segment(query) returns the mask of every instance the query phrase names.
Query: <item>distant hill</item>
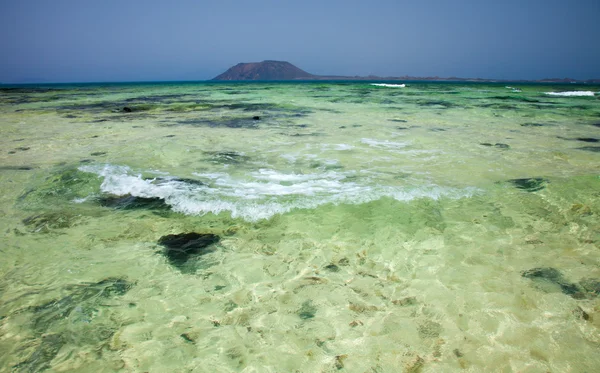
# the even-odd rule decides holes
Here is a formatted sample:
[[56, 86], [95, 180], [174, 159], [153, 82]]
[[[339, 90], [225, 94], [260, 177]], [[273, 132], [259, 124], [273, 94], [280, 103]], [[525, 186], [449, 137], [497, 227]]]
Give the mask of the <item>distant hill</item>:
[[309, 80], [317, 78], [317, 77], [302, 70], [288, 62], [282, 61], [265, 60], [265, 61], [254, 63], [239, 63], [211, 80], [224, 81], [253, 80]]
[[357, 80], [380, 81], [400, 80], [401, 81], [449, 81], [472, 82], [521, 82], [525, 83], [529, 82], [548, 83], [573, 83], [596, 84], [600, 83], [600, 79], [578, 80], [567, 78], [559, 78], [536, 80], [505, 80], [491, 79], [450, 77], [446, 78], [437, 76], [431, 77], [416, 77], [412, 76], [390, 77], [368, 76], [364, 77], [358, 76], [331, 76], [313, 75], [299, 68], [288, 62], [284, 61], [265, 60], [265, 61], [253, 63], [240, 63], [230, 68], [223, 73], [212, 79], [212, 81], [248, 81], [252, 80], [256, 81], [291, 80]]

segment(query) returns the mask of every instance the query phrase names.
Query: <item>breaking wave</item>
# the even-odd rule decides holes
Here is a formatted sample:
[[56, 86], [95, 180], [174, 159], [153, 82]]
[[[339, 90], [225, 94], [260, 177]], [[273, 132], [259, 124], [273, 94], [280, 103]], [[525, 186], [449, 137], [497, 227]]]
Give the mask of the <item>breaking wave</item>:
[[437, 199], [441, 197], [459, 198], [471, 196], [475, 192], [475, 188], [457, 189], [431, 185], [416, 187], [402, 187], [371, 184], [368, 177], [359, 178], [355, 172], [328, 171], [309, 174], [285, 173], [270, 169], [261, 169], [238, 178], [225, 173], [194, 173], [198, 180], [182, 179], [170, 176], [161, 176], [150, 180], [134, 173], [129, 167], [114, 165], [87, 165], [78, 168], [82, 171], [96, 174], [104, 179], [101, 185], [101, 192], [121, 196], [128, 195], [147, 198], [160, 198], [176, 212], [191, 215], [218, 214], [226, 211], [234, 218], [241, 218], [251, 222], [265, 219], [297, 209], [312, 209], [325, 204], [361, 204], [387, 197], [393, 198], [399, 201], [409, 201], [422, 198]]
[[546, 95], [555, 96], [569, 97], [576, 96], [593, 96], [596, 94], [592, 91], [567, 91], [565, 92], [544, 92]]
[[372, 83], [370, 84], [374, 86], [385, 87], [389, 87], [402, 88], [406, 87], [406, 84], [395, 84], [377, 83]]

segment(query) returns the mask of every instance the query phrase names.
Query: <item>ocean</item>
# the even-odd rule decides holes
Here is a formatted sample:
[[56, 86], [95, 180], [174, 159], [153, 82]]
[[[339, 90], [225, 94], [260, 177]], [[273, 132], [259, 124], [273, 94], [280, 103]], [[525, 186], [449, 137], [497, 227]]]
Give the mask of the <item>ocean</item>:
[[389, 82], [320, 82], [237, 83], [191, 82], [0, 86], [1, 165], [0, 227], [0, 372], [596, 372], [600, 363], [600, 86], [568, 84]]

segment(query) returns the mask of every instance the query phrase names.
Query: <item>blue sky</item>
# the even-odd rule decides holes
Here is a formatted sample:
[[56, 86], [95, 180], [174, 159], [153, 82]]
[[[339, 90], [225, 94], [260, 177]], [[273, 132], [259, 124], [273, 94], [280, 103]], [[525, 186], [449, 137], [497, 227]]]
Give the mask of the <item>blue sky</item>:
[[194, 0], [0, 0], [0, 83], [174, 80], [203, 80], [212, 78], [236, 63], [261, 61], [266, 59], [285, 60], [313, 74], [401, 76], [451, 76], [508, 79], [536, 79], [549, 77], [600, 78], [600, 0], [478, 0], [362, 1], [314, 0], [292, 1], [278, 0], [218, 0], [212, 1]]

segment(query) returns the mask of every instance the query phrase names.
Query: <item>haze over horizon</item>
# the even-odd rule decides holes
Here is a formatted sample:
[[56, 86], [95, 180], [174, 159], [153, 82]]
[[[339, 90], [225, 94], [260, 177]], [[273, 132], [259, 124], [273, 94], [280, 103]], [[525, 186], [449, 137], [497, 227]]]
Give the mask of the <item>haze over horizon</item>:
[[176, 2], [135, 0], [124, 2], [109, 0], [103, 2], [22, 0], [0, 3], [0, 83], [13, 83], [196, 80], [211, 79], [237, 63], [270, 60], [287, 61], [312, 74], [327, 75], [428, 76], [501, 79], [525, 79], [564, 78], [585, 79], [600, 78], [600, 51], [597, 47], [600, 35], [596, 20], [600, 15], [600, 2], [593, 0], [567, 2], [556, 0], [505, 1], [433, 0], [406, 2], [387, 0], [373, 2], [336, 0], [325, 2], [310, 0], [290, 4], [269, 0], [221, 2], [182, 0]]

